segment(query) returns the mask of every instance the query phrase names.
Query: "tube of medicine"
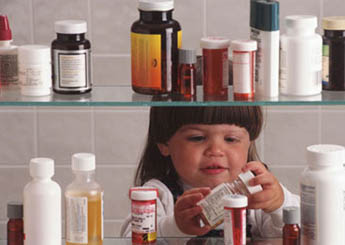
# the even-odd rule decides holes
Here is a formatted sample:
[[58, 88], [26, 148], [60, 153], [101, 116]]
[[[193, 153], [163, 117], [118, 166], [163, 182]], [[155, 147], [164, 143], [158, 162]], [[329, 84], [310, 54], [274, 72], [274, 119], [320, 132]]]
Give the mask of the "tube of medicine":
[[255, 59], [257, 47], [257, 42], [253, 40], [235, 40], [231, 42], [231, 47], [233, 54], [233, 59], [232, 57], [233, 65], [233, 86], [234, 100], [249, 100], [254, 98], [255, 90], [254, 84], [255, 74]]

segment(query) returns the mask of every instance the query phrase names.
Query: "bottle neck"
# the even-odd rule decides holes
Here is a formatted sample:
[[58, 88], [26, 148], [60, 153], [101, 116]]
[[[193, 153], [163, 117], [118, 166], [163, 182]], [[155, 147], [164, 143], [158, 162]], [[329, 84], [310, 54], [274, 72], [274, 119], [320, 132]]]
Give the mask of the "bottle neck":
[[63, 34], [57, 33], [57, 39], [61, 41], [81, 41], [85, 40], [85, 33], [77, 34]]
[[250, 194], [247, 187], [246, 186], [239, 178], [233, 181], [234, 182], [227, 183], [227, 185], [230, 189], [233, 194], [239, 194], [248, 196]]
[[172, 20], [172, 11], [174, 10], [164, 11], [145, 11], [139, 10], [140, 12], [140, 20], [144, 21], [145, 22], [166, 22]]
[[287, 28], [287, 33], [288, 35], [299, 36], [305, 36], [314, 35], [315, 33], [315, 29], [311, 28]]
[[82, 183], [94, 181], [95, 177], [94, 178], [95, 172], [94, 170], [91, 171], [74, 171], [75, 177], [76, 182], [84, 182]]
[[329, 38], [335, 37], [333, 38], [340, 37], [345, 37], [345, 30], [324, 30], [324, 35], [327, 37], [331, 37]]

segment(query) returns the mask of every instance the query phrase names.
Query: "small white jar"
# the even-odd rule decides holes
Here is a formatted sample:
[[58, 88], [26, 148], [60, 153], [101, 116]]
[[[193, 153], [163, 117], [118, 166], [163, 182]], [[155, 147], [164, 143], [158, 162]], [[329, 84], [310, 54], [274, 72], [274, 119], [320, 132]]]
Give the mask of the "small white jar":
[[40, 96], [49, 95], [51, 92], [52, 83], [51, 66], [51, 54], [50, 47], [42, 45], [25, 45], [18, 48], [18, 58], [19, 80], [22, 95], [31, 96]]

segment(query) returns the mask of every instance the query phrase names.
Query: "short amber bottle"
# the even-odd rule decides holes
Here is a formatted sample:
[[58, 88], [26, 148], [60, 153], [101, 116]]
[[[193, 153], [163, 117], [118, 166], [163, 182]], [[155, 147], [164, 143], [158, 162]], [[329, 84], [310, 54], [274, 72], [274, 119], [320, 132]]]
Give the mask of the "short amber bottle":
[[24, 243], [23, 219], [23, 204], [19, 202], [9, 202], [7, 206], [7, 215], [9, 219], [7, 225], [7, 245], [23, 245]]
[[179, 55], [178, 78], [178, 83], [177, 81], [178, 86], [177, 95], [180, 100], [182, 100], [191, 101], [196, 100], [196, 61], [197, 63], [196, 56], [196, 51], [191, 49], [179, 49]]
[[300, 245], [300, 229], [299, 224], [300, 216], [300, 212], [298, 207], [287, 207], [283, 209], [283, 221], [285, 225], [284, 224], [283, 231], [283, 245]]
[[132, 81], [132, 89], [138, 93], [154, 95], [161, 94], [167, 94], [171, 92], [177, 91], [177, 77], [178, 55], [178, 48], [181, 47], [181, 40], [182, 34], [180, 24], [172, 18], [172, 14], [174, 5], [172, 0], [151, 1], [145, 0], [139, 0], [139, 6], [140, 18], [131, 26], [131, 59]]

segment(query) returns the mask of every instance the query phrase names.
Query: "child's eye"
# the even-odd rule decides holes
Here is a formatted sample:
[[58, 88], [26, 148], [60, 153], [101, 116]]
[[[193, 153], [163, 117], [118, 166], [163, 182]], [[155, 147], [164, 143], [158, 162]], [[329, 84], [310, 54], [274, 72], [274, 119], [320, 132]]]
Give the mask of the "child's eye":
[[236, 138], [232, 137], [225, 137], [225, 141], [228, 142], [234, 142], [238, 141]]
[[196, 142], [204, 140], [206, 138], [203, 136], [192, 136], [188, 137], [188, 140], [191, 141]]

